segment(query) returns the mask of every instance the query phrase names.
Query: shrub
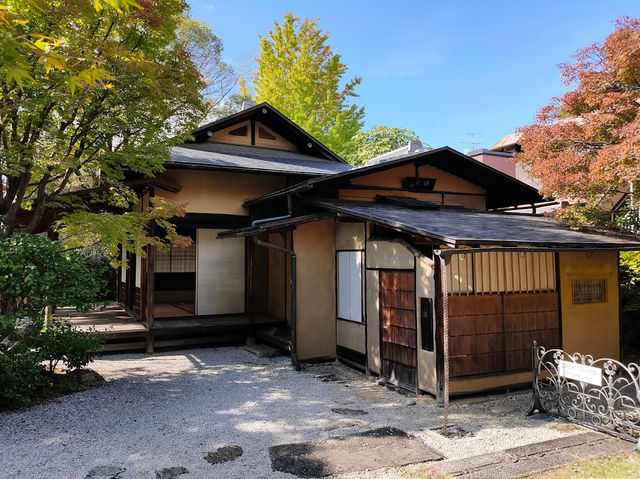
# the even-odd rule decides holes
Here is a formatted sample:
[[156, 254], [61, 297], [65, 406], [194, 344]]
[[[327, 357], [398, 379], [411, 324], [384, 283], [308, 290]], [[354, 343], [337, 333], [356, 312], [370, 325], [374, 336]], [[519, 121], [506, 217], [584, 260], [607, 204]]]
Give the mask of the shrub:
[[46, 364], [47, 372], [51, 375], [61, 361], [69, 370], [83, 367], [96, 358], [100, 351], [102, 339], [100, 333], [81, 331], [69, 323], [63, 322], [55, 322], [50, 325], [37, 336], [35, 346], [40, 360]]
[[5, 409], [19, 407], [30, 403], [41, 394], [41, 390], [47, 385], [47, 380], [43, 373], [44, 369], [37, 353], [33, 351], [26, 350], [22, 350], [17, 352], [4, 353], [0, 353], [0, 410]]

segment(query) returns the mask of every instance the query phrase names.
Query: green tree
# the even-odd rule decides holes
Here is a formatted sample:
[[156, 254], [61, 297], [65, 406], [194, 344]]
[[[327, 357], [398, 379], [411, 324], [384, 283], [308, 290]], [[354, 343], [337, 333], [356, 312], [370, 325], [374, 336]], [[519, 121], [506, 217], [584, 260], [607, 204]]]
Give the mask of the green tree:
[[[350, 140], [363, 127], [364, 108], [351, 103], [351, 99], [356, 97], [355, 88], [362, 81], [359, 77], [342, 83], [347, 67], [327, 43], [329, 35], [319, 29], [317, 19], [313, 20], [306, 18], [302, 21], [288, 12], [281, 25], [274, 21], [274, 27], [266, 37], [260, 37], [260, 53], [257, 59], [257, 68], [251, 75], [251, 85], [240, 85], [240, 95], [252, 97], [255, 102], [268, 102], [338, 154], [343, 153], [348, 147]], [[252, 94], [247, 87], [253, 87]]]
[[[0, 174], [3, 187], [0, 191], [0, 217], [7, 237], [20, 225], [20, 210], [31, 210], [30, 218], [25, 227], [30, 233], [36, 230], [47, 208], [56, 208], [69, 213], [59, 226], [83, 223], [82, 231], [88, 237], [110, 243], [128, 238], [133, 248], [149, 234], [145, 226], [126, 232], [132, 222], [166, 218], [178, 213], [180, 209], [166, 204], [154, 206], [134, 219], [115, 213], [113, 207], [126, 208], [136, 198], [124, 184], [127, 175], [151, 175], [161, 170], [163, 162], [169, 159], [169, 147], [185, 137], [205, 114], [207, 105], [202, 95], [208, 84], [199, 71], [194, 58], [193, 42], [187, 35], [175, 33], [185, 22], [188, 7], [185, 0], [97, 0], [14, 0], [0, 22], [2, 49], [0, 73], [5, 78], [0, 90]], [[201, 34], [195, 37], [201, 49], [208, 36]], [[92, 194], [71, 194], [75, 190], [93, 188]]]
[[[349, 145], [342, 157], [353, 165], [362, 165], [372, 158], [391, 151], [406, 145], [410, 141], [419, 139], [416, 133], [410, 130], [406, 129], [384, 126], [375, 126], [367, 131], [358, 132], [351, 140]], [[427, 144], [422, 146], [429, 148]]]

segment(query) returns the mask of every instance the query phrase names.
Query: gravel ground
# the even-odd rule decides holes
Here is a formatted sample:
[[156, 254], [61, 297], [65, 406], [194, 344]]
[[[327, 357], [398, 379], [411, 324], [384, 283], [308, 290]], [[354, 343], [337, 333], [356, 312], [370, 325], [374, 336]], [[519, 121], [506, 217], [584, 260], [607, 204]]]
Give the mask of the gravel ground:
[[[271, 445], [319, 439], [393, 425], [420, 438], [449, 459], [461, 458], [574, 434], [583, 430], [545, 416], [523, 417], [531, 397], [526, 393], [457, 400], [452, 403], [449, 421], [474, 435], [449, 440], [429, 429], [442, 425], [442, 412], [429, 397], [406, 396], [379, 386], [376, 381], [343, 366], [332, 363], [307, 367], [303, 372], [293, 371], [288, 358], [260, 359], [246, 352], [241, 348], [219, 348], [160, 353], [149, 356], [137, 354], [107, 356], [91, 364], [107, 381], [104, 385], [20, 412], [0, 414], [0, 477], [49, 479], [82, 478], [95, 466], [110, 465], [126, 468], [120, 479], [154, 478], [157, 470], [183, 465], [189, 472], [179, 478], [290, 478], [294, 476], [271, 471], [268, 449]], [[205, 454], [230, 443], [241, 446], [245, 453], [234, 461], [212, 465], [202, 459]], [[341, 476], [346, 479], [408, 477], [419, 465], [402, 468], [354, 473]], [[332, 408], [359, 409], [369, 414], [351, 417], [332, 412]], [[325, 382], [317, 376], [335, 375]]]

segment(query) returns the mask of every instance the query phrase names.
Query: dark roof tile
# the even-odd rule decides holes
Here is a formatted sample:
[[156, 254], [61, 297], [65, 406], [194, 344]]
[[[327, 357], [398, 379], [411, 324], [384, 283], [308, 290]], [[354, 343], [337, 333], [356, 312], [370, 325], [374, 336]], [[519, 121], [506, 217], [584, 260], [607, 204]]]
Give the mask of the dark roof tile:
[[207, 142], [199, 143], [185, 144], [171, 148], [172, 163], [166, 163], [166, 167], [185, 167], [240, 170], [311, 176], [318, 176], [347, 171], [352, 168], [349, 164], [326, 160], [296, 152], [247, 146]]

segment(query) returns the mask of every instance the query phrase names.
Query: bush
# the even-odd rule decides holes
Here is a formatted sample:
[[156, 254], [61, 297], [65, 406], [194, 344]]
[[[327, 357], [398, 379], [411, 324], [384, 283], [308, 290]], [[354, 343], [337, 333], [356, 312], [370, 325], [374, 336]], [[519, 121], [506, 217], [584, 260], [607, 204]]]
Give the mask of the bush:
[[43, 373], [44, 369], [37, 353], [32, 351], [23, 351], [4, 353], [0, 354], [0, 395], [0, 410], [18, 407], [26, 405], [30, 403], [41, 394], [42, 389], [47, 386], [47, 380]]
[[37, 336], [35, 346], [41, 361], [45, 362], [49, 374], [53, 373], [60, 361], [70, 370], [84, 367], [99, 355], [102, 338], [97, 332], [88, 332], [77, 330], [71, 323], [61, 322], [54, 322]]
[[101, 338], [94, 333], [78, 331], [69, 323], [54, 323], [44, 328], [44, 307], [74, 306], [78, 309], [87, 310], [97, 303], [105, 290], [106, 263], [100, 251], [65, 250], [63, 245], [44, 236], [18, 231], [5, 238], [0, 225], [0, 408], [21, 406], [68, 391], [60, 388], [62, 377], [53, 373], [56, 366], [61, 362], [70, 370], [83, 367], [96, 357], [99, 352]]
[[76, 390], [58, 380], [63, 375], [54, 375], [54, 370], [59, 363], [63, 363], [69, 371], [84, 367], [97, 357], [100, 351], [102, 337], [99, 333], [80, 331], [70, 324], [63, 322], [55, 322], [44, 330], [33, 327], [21, 335], [18, 342], [13, 343], [11, 348], [5, 348], [4, 352], [0, 352], [0, 410], [25, 406], [44, 399]]

